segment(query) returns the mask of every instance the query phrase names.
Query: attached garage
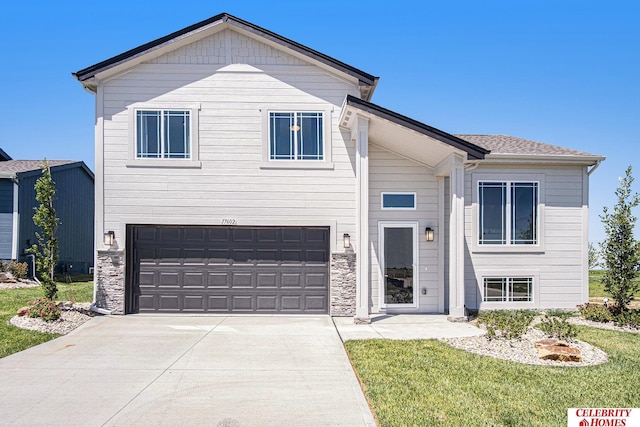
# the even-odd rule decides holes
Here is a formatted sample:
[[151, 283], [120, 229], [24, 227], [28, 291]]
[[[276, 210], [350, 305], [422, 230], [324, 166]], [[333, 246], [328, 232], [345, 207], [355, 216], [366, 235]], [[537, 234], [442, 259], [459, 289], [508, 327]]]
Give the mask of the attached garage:
[[325, 227], [255, 227], [128, 225], [127, 230], [127, 247], [132, 248], [128, 253], [127, 290], [127, 312], [249, 313], [328, 314], [329, 286], [329, 229]]

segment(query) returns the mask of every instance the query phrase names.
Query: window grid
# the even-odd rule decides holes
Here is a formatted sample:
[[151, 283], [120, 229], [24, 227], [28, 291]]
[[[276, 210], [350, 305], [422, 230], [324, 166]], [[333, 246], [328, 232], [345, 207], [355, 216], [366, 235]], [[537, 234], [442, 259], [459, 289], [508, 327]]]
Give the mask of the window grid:
[[191, 157], [190, 150], [190, 126], [191, 118], [190, 111], [186, 110], [140, 110], [136, 112], [136, 123], [137, 127], [136, 138], [136, 158], [169, 158], [188, 159]]
[[269, 132], [270, 138], [269, 145], [270, 151], [269, 156], [270, 160], [324, 160], [323, 145], [323, 112], [269, 112]]
[[[538, 243], [538, 209], [539, 187], [538, 182], [512, 182], [478, 181], [478, 227], [479, 233], [477, 242], [481, 245], [534, 245]], [[495, 214], [499, 204], [499, 215]], [[530, 198], [527, 202], [527, 192]], [[526, 207], [518, 209], [522, 205]], [[525, 209], [529, 205], [530, 209]]]
[[533, 277], [484, 277], [483, 280], [484, 291], [483, 300], [485, 302], [533, 302]]

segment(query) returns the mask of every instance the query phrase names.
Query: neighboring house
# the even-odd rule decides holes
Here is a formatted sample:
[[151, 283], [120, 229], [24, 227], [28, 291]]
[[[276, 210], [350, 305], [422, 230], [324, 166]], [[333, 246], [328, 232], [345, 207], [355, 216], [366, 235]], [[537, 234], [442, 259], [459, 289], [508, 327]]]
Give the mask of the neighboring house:
[[371, 313], [448, 313], [453, 317], [465, 316], [465, 308], [571, 308], [588, 299], [588, 177], [604, 157], [507, 136], [452, 135], [371, 103], [379, 78], [231, 15], [221, 14], [74, 73], [85, 89], [96, 95], [96, 232], [106, 240], [97, 243], [96, 306], [114, 313], [154, 312], [235, 313], [323, 313], [352, 316], [367, 322]]
[[[59, 243], [59, 262], [56, 269], [58, 273], [76, 274], [81, 273], [87, 274], [94, 263], [94, 175], [82, 161], [49, 160], [51, 173], [56, 189], [56, 197], [53, 205], [61, 224], [56, 233]], [[13, 160], [7, 155], [7, 160], [0, 161], [0, 259], [26, 261], [26, 248], [37, 242], [35, 234], [37, 228], [33, 222], [34, 208], [38, 206], [34, 185], [41, 174], [41, 160]]]

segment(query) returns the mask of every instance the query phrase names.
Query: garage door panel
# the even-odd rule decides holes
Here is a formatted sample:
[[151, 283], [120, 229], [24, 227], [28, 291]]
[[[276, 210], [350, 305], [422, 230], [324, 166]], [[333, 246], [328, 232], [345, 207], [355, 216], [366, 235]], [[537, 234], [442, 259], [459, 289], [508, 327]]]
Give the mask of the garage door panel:
[[254, 311], [254, 306], [253, 301], [254, 297], [250, 295], [233, 295], [231, 298], [231, 311]]
[[210, 272], [208, 276], [208, 288], [230, 288], [230, 282], [229, 277], [230, 273], [224, 272], [219, 273], [215, 272]]
[[138, 300], [131, 305], [143, 312], [201, 312], [328, 313], [329, 253], [329, 228], [281, 227], [228, 227], [154, 226], [134, 226], [133, 237], [133, 289], [132, 296]]

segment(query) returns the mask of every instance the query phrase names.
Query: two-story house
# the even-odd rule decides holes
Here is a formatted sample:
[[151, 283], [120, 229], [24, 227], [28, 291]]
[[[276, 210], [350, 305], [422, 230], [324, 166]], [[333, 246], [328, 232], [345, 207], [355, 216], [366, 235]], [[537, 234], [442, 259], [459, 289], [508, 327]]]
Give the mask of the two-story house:
[[225, 12], [72, 74], [96, 97], [95, 139], [96, 171], [96, 308], [116, 313], [155, 312], [222, 313], [317, 313], [354, 316], [357, 321], [367, 321], [372, 313], [448, 313], [454, 317], [465, 316], [465, 308], [570, 308], [588, 299], [588, 177], [604, 157], [509, 136], [453, 135], [371, 103], [379, 78]]

